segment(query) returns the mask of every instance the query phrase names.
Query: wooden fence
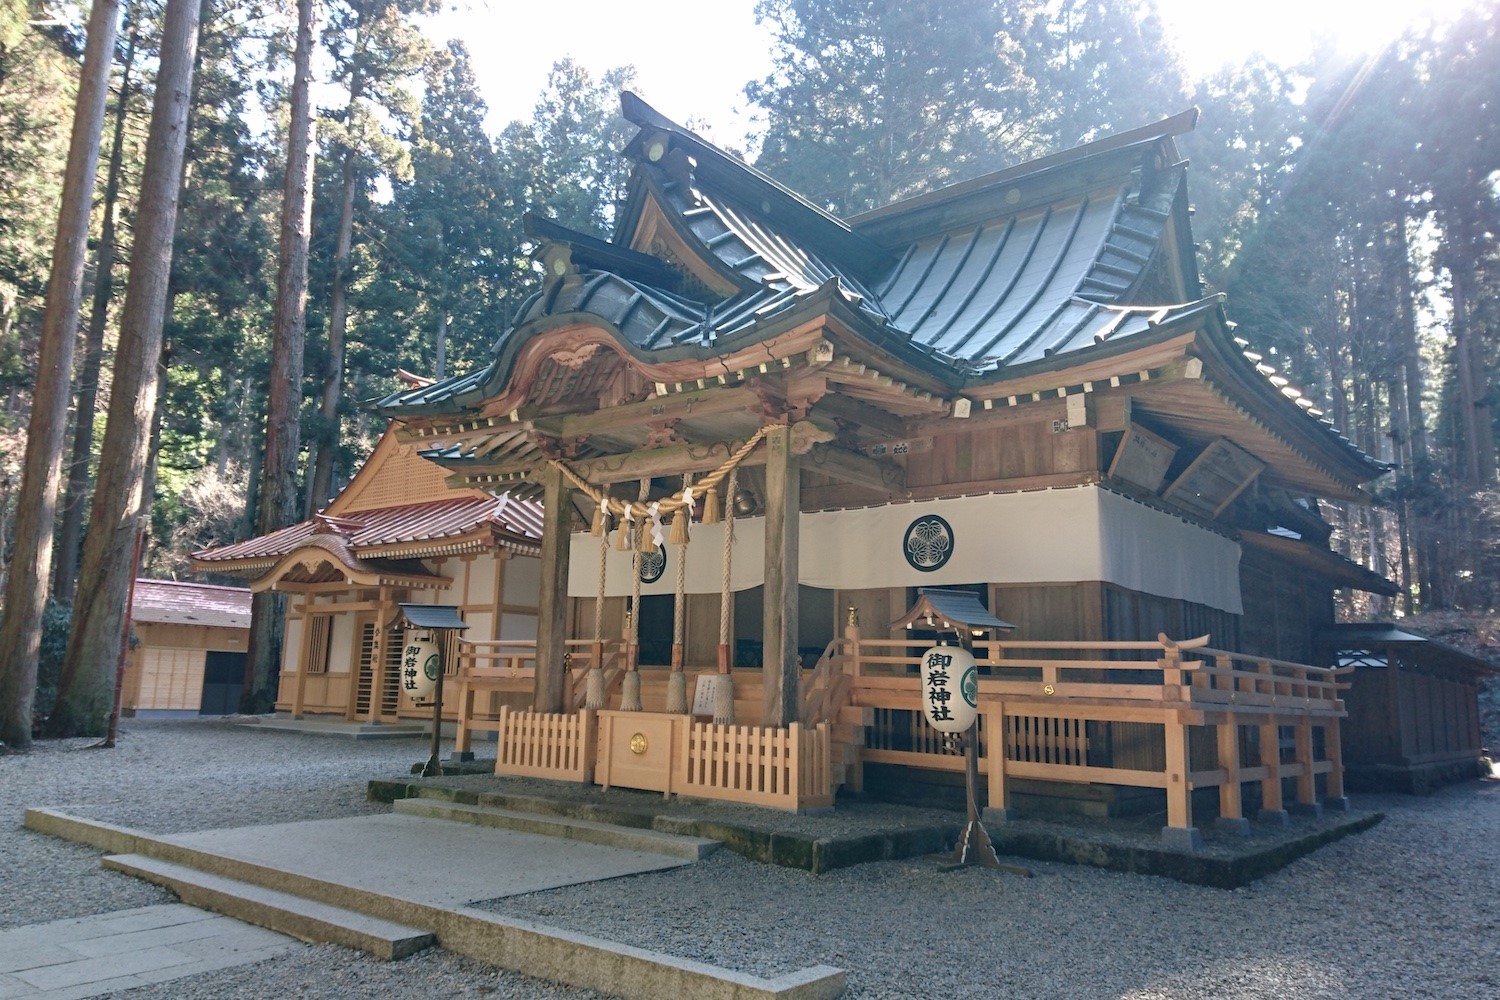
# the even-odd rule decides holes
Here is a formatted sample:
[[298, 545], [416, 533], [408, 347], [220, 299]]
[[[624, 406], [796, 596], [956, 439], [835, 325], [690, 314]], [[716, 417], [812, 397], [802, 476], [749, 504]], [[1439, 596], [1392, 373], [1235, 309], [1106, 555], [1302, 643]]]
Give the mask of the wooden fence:
[[592, 782], [595, 759], [595, 713], [587, 710], [577, 713], [536, 713], [528, 711], [513, 711], [507, 706], [500, 709], [495, 773], [581, 782]]
[[676, 790], [685, 795], [746, 803], [795, 811], [832, 806], [834, 790], [831, 783], [829, 727], [825, 722], [809, 728], [795, 723], [785, 728], [724, 725], [684, 720], [685, 739], [678, 770], [680, 785]]
[[[1178, 643], [1161, 636], [1156, 642], [976, 642], [974, 651], [979, 670], [980, 752], [992, 809], [1006, 809], [1011, 778], [1160, 788], [1166, 793], [1169, 828], [1191, 828], [1191, 795], [1193, 788], [1217, 787], [1221, 819], [1243, 820], [1242, 784], [1259, 782], [1262, 810], [1283, 810], [1282, 779], [1295, 779], [1296, 803], [1309, 807], [1317, 801], [1316, 779], [1322, 775], [1328, 800], [1343, 800], [1339, 730], [1345, 669], [1322, 668], [1209, 648], [1208, 637]], [[918, 665], [925, 642], [860, 639], [855, 630], [833, 656], [850, 679], [851, 704], [867, 711], [860, 761], [942, 770], [961, 771], [962, 759], [949, 741], [926, 725], [921, 709]]]

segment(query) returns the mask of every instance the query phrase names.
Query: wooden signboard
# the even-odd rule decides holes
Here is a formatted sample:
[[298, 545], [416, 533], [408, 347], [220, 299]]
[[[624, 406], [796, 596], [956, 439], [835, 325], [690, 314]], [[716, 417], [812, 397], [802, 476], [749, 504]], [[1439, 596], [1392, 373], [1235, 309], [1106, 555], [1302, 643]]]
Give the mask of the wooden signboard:
[[1207, 517], [1216, 517], [1232, 503], [1234, 499], [1250, 485], [1265, 467], [1264, 463], [1225, 439], [1221, 438], [1211, 443], [1166, 490], [1164, 496]]
[[1129, 424], [1107, 472], [1110, 477], [1121, 479], [1154, 493], [1158, 491], [1177, 451], [1177, 447], [1163, 438], [1136, 424]]

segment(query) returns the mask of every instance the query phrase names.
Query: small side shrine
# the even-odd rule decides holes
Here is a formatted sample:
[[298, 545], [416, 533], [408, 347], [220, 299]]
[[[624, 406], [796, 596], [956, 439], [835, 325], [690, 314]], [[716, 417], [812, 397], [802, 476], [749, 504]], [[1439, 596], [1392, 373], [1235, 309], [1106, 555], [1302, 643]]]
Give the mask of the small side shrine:
[[[973, 636], [985, 778], [991, 810], [1011, 809], [1014, 780], [1043, 796], [1086, 785], [1110, 811], [1129, 798], [1161, 811], [1172, 840], [1196, 843], [1195, 813], [1232, 828], [1344, 802], [1339, 731], [1348, 668], [1311, 666], [1313, 628], [1331, 622], [1333, 589], [1392, 585], [1330, 551], [1319, 498], [1358, 502], [1385, 467], [1356, 448], [1232, 331], [1219, 296], [1204, 296], [1193, 255], [1184, 162], [1174, 140], [1196, 121], [1194, 111], [845, 220], [837, 219], [626, 93], [632, 180], [608, 242], [527, 216], [545, 284], [500, 332], [488, 361], [459, 376], [395, 393], [380, 402], [400, 442], [445, 471], [449, 487], [541, 502], [535, 656], [476, 661], [459, 675], [461, 751], [477, 732], [496, 734], [499, 771], [807, 809], [824, 808], [879, 767], [917, 788], [964, 767], [922, 718], [918, 626], [862, 633], [857, 618], [890, 623], [916, 605], [942, 620], [950, 591], [966, 591], [1015, 637]], [[525, 683], [530, 703], [496, 705], [490, 695]]]
[[[501, 640], [531, 642], [536, 636], [538, 539], [541, 516], [539, 504], [482, 490], [449, 490], [442, 470], [418, 455], [388, 428], [354, 478], [325, 509], [299, 524], [242, 542], [193, 553], [195, 571], [246, 578], [253, 592], [275, 591], [288, 596], [276, 710], [297, 718], [308, 716], [380, 723], [423, 720], [431, 713], [401, 687], [400, 663], [403, 641], [399, 604], [420, 600], [453, 605], [487, 642], [472, 648], [448, 639], [444, 669], [456, 675], [465, 656], [491, 655]], [[456, 707], [450, 706], [445, 718], [457, 721]]]
[[1334, 666], [1353, 671], [1353, 682], [1346, 698], [1349, 715], [1344, 728], [1345, 760], [1349, 787], [1359, 790], [1388, 790], [1425, 794], [1446, 783], [1488, 776], [1478, 705], [1478, 689], [1483, 680], [1500, 672], [1500, 667], [1446, 644], [1391, 623], [1359, 623], [1325, 627], [1316, 635], [1320, 658]]

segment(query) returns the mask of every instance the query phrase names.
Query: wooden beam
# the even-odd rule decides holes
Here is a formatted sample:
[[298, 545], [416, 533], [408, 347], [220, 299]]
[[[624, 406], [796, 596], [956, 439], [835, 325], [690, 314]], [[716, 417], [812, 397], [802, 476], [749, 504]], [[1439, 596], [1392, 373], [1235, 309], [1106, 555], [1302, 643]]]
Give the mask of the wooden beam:
[[759, 404], [759, 397], [753, 389], [741, 386], [732, 388], [709, 388], [652, 398], [637, 402], [602, 408], [589, 412], [537, 418], [533, 423], [537, 430], [561, 438], [579, 437], [618, 429], [622, 426], [656, 420], [698, 418], [726, 413], [755, 410]]
[[835, 479], [876, 490], [891, 492], [903, 491], [905, 484], [905, 470], [894, 462], [881, 461], [855, 453], [831, 444], [818, 444], [811, 449], [805, 462], [806, 471], [821, 473]]
[[800, 458], [794, 453], [792, 428], [777, 427], [766, 435], [765, 529], [763, 607], [763, 725], [783, 727], [798, 720], [800, 665], [798, 654], [798, 566]]
[[852, 426], [858, 433], [876, 438], [900, 438], [906, 436], [908, 432], [905, 422], [900, 418], [877, 406], [837, 393], [832, 393], [818, 400], [813, 410], [812, 417], [826, 416], [834, 418]]
[[565, 711], [568, 676], [563, 662], [566, 636], [565, 619], [570, 547], [570, 494], [561, 471], [549, 464], [539, 471], [544, 490], [536, 654], [533, 690], [533, 709], [538, 712], [556, 713]]

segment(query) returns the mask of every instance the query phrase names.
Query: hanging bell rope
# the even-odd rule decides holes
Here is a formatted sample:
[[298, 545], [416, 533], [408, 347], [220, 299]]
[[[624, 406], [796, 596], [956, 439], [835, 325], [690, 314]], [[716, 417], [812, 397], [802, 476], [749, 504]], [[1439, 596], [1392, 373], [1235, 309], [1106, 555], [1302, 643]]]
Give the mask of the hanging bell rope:
[[[638, 524], [651, 518], [654, 505], [657, 522], [686, 508], [690, 516], [700, 494], [704, 496], [705, 508], [704, 523], [717, 523], [717, 516], [710, 522], [710, 512], [717, 514], [718, 484], [752, 453], [770, 430], [779, 425], [765, 425], [752, 435], [716, 469], [694, 483], [686, 484], [682, 491], [648, 505], [645, 493], [634, 503], [610, 498], [606, 492], [590, 484], [559, 459], [548, 459], [549, 463], [558, 468], [572, 484], [605, 510], [607, 516], [620, 518], [621, 531], [629, 523], [632, 530], [617, 547], [627, 551], [634, 543], [634, 533]], [[728, 495], [732, 502], [732, 488]]]
[[[673, 639], [671, 672], [668, 678], [666, 709], [668, 713], [687, 714], [688, 708], [686, 689], [685, 661], [686, 563], [686, 521], [690, 514], [690, 505], [678, 511], [673, 517], [673, 544], [677, 545], [676, 578], [674, 605]], [[683, 478], [685, 495], [691, 505], [691, 477], [685, 474]], [[676, 538], [679, 519], [683, 525], [682, 537], [679, 542]]]
[[599, 538], [598, 578], [594, 611], [594, 639], [592, 651], [592, 661], [586, 677], [585, 694], [585, 708], [598, 710], [606, 707], [607, 696], [603, 668], [604, 635], [604, 607], [606, 588], [607, 557], [609, 549], [609, 542], [607, 522], [608, 516], [606, 507], [602, 503], [596, 512], [596, 523], [601, 529], [594, 532]]
[[717, 666], [718, 675], [715, 679], [714, 694], [714, 724], [734, 725], [734, 697], [732, 676], [730, 672], [730, 626], [732, 603], [731, 580], [734, 512], [733, 498], [737, 487], [737, 469], [732, 469], [728, 477], [726, 501], [724, 507], [724, 532], [722, 556], [722, 578]]
[[[621, 711], [643, 711], [641, 698], [639, 667], [639, 629], [641, 586], [641, 567], [642, 555], [645, 551], [643, 542], [637, 545], [632, 557], [632, 595], [626, 671], [622, 684]], [[643, 504], [650, 491], [650, 478], [640, 480], [639, 501]], [[643, 521], [638, 529], [639, 537], [644, 538], [650, 527], [649, 521]]]

